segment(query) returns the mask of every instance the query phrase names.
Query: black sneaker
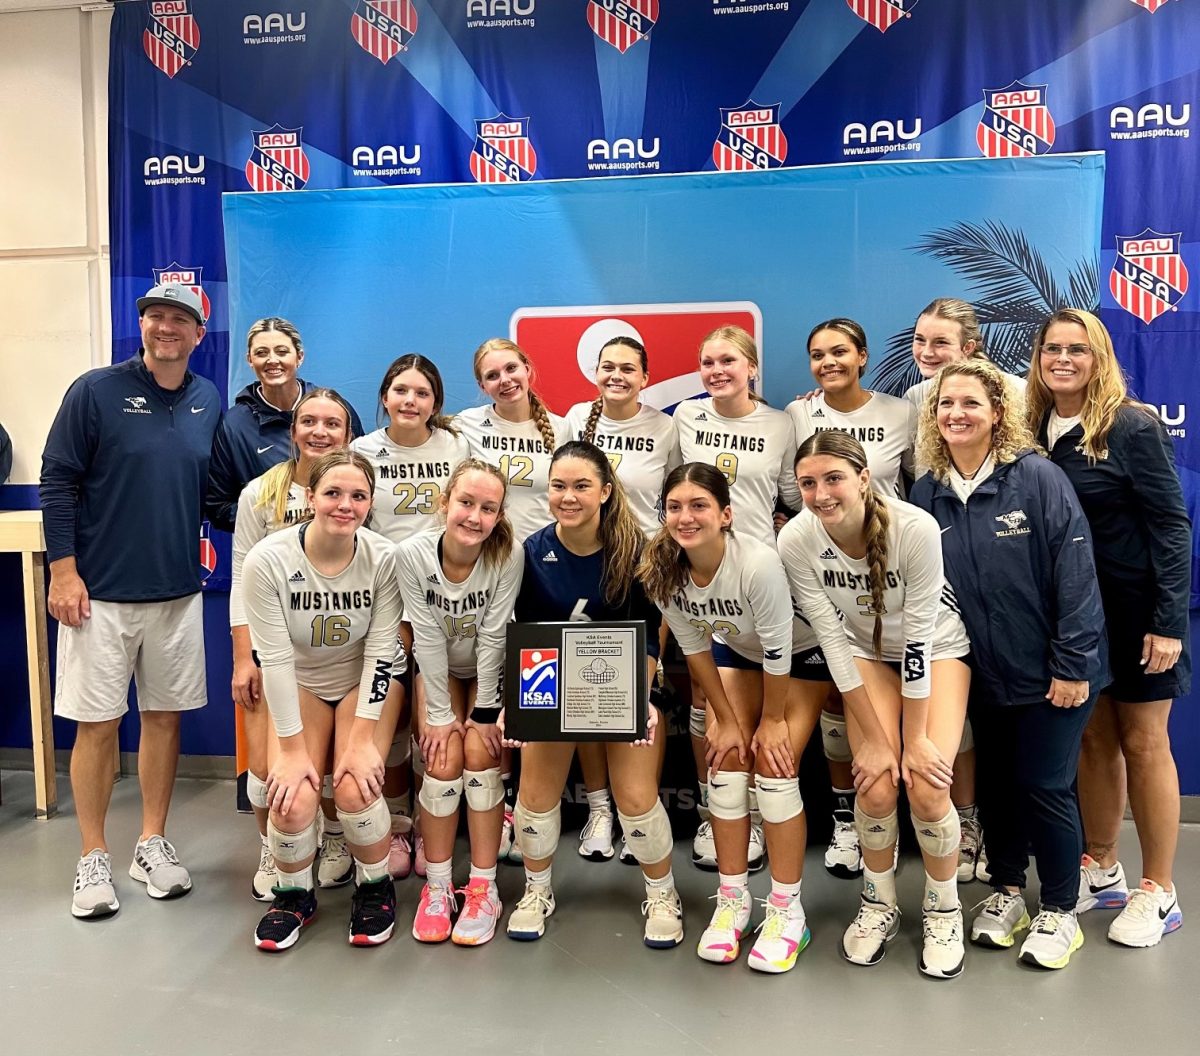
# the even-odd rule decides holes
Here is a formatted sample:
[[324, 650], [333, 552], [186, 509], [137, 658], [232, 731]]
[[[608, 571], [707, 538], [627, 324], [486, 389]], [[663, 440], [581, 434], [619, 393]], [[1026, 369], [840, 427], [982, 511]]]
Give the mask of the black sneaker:
[[317, 906], [315, 892], [310, 890], [274, 887], [273, 891], [274, 897], [271, 907], [260, 921], [256, 929], [254, 939], [256, 947], [268, 952], [277, 952], [288, 948], [297, 942], [302, 928], [313, 920]]
[[349, 941], [352, 945], [369, 946], [382, 944], [390, 938], [395, 924], [395, 898], [393, 880], [388, 876], [378, 881], [358, 884], [352, 899]]

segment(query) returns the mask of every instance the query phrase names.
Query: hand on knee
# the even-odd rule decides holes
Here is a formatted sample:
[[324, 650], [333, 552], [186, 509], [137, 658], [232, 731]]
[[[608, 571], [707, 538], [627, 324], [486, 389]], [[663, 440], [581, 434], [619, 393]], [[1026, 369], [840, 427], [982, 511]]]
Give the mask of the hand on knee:
[[936, 788], [917, 775], [914, 775], [914, 786], [908, 790], [908, 800], [912, 815], [925, 819], [941, 818], [952, 805], [948, 790]]
[[895, 813], [898, 800], [897, 790], [885, 777], [876, 781], [868, 788], [858, 793], [856, 799], [856, 803], [864, 813], [872, 817], [881, 818]]

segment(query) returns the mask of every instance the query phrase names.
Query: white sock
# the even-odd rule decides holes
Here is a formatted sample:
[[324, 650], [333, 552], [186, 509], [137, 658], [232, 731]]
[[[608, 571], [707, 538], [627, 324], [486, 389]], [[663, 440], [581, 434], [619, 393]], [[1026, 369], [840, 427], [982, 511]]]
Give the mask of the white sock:
[[792, 884], [785, 883], [778, 881], [772, 876], [771, 883], [771, 894], [778, 902], [789, 902], [799, 897], [801, 888], [802, 881], [798, 881]]
[[470, 867], [469, 877], [472, 879], [481, 878], [493, 883], [496, 881], [497, 873], [497, 868], [495, 865], [487, 869], [476, 866], [472, 863]]
[[386, 853], [384, 858], [376, 863], [365, 863], [355, 859], [355, 868], [356, 880], [358, 884], [376, 882], [388, 876], [388, 856]]
[[426, 880], [432, 885], [449, 889], [452, 885], [452, 859], [448, 859], [443, 862], [437, 862], [427, 861], [426, 872]]
[[526, 868], [525, 871], [527, 883], [540, 885], [548, 887], [551, 882], [552, 864], [546, 866], [543, 870], [537, 871]]
[[897, 904], [897, 897], [895, 883], [895, 870], [891, 869], [878, 873], [872, 871], [864, 865], [863, 873], [864, 881], [864, 893], [868, 899], [892, 907]]
[[936, 880], [926, 873], [925, 878], [926, 891], [924, 906], [925, 910], [949, 910], [961, 908], [957, 887], [957, 881], [955, 876], [943, 881]]
[[291, 889], [312, 891], [314, 887], [313, 866], [311, 862], [306, 868], [296, 872], [283, 872], [276, 869], [276, 886], [282, 889]]
[[327, 836], [339, 836], [344, 835], [343, 826], [341, 820], [337, 818], [334, 819], [324, 818], [324, 834]]
[[653, 897], [656, 893], [673, 891], [675, 887], [673, 872], [669, 870], [667, 874], [661, 878], [652, 878], [644, 875], [645, 886], [648, 897]]
[[602, 813], [611, 814], [612, 812], [609, 790], [606, 787], [601, 789], [587, 792], [586, 796], [590, 813]]
[[745, 890], [748, 886], [748, 870], [739, 874], [729, 874], [719, 873], [719, 885], [722, 887], [728, 887], [740, 890]]

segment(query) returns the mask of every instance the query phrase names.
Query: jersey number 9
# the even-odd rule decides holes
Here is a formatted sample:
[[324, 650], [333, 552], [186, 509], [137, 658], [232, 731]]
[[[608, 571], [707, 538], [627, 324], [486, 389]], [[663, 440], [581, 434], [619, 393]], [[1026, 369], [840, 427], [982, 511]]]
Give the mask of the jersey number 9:
[[722, 452], [715, 457], [714, 462], [715, 467], [726, 479], [728, 485], [733, 486], [737, 477], [738, 459], [736, 453]]

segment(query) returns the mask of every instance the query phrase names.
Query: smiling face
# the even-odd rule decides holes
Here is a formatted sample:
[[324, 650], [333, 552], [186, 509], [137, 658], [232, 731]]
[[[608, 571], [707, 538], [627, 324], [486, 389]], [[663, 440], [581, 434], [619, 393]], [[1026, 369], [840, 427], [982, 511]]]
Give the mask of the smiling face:
[[867, 361], [867, 354], [856, 345], [849, 336], [836, 329], [821, 329], [809, 341], [810, 368], [815, 380], [825, 393], [836, 393], [855, 386]]
[[324, 473], [313, 488], [308, 489], [308, 501], [314, 512], [314, 523], [330, 536], [350, 536], [364, 524], [371, 511], [372, 491], [370, 483], [362, 470], [352, 464], [335, 465]]
[[584, 458], [568, 456], [557, 459], [551, 465], [549, 481], [549, 504], [552, 515], [561, 527], [568, 529], [577, 529], [598, 526], [601, 508], [611, 495], [612, 486], [602, 482], [592, 464]]
[[944, 378], [941, 384], [936, 411], [937, 428], [947, 445], [952, 459], [963, 469], [974, 469], [986, 456], [992, 445], [994, 429], [1001, 417], [992, 405], [982, 382], [976, 378], [959, 375]]
[[264, 389], [288, 389], [295, 380], [298, 369], [303, 357], [290, 336], [280, 331], [268, 330], [252, 335], [247, 352], [247, 360]]
[[933, 377], [942, 366], [966, 358], [975, 348], [975, 341], [962, 342], [963, 327], [960, 323], [935, 315], [921, 315], [914, 328], [912, 351], [914, 360], [924, 378]]
[[1063, 321], [1051, 324], [1046, 330], [1039, 353], [1039, 364], [1042, 380], [1055, 398], [1077, 399], [1085, 394], [1095, 368], [1095, 356], [1091, 350], [1087, 329], [1079, 323]]
[[472, 469], [461, 474], [448, 494], [443, 494], [441, 502], [446, 518], [446, 537], [465, 549], [473, 549], [482, 545], [493, 532], [502, 508], [504, 496], [504, 484], [494, 474]]
[[668, 492], [664, 502], [664, 524], [672, 539], [686, 552], [718, 543], [723, 532], [732, 526], [732, 511], [730, 506], [721, 507], [713, 494], [695, 482], [683, 481]]
[[870, 478], [869, 470], [858, 471], [848, 460], [829, 454], [814, 454], [804, 458], [796, 465], [796, 477], [806, 507], [818, 517], [826, 528], [831, 531], [841, 527], [861, 524], [863, 516], [863, 504]]
[[186, 363], [190, 355], [205, 333], [205, 329], [189, 311], [171, 305], [150, 304], [139, 318], [139, 325], [142, 345], [151, 363], [171, 364]]
[[627, 408], [636, 403], [639, 395], [646, 386], [649, 379], [642, 367], [641, 355], [635, 348], [617, 343], [609, 345], [602, 350], [596, 371], [595, 380], [599, 394], [603, 398], [605, 406], [618, 410]]
[[699, 366], [702, 384], [709, 395], [715, 398], [729, 400], [739, 398], [747, 393], [750, 383], [757, 375], [757, 369], [740, 349], [726, 339], [716, 338], [705, 342], [701, 349]]
[[429, 380], [420, 370], [409, 368], [396, 375], [389, 385], [382, 402], [384, 409], [388, 415], [392, 426], [401, 432], [425, 429], [428, 421], [435, 412], [435, 398], [433, 388]]
[[350, 427], [344, 409], [336, 401], [323, 397], [315, 397], [303, 401], [295, 413], [292, 429], [293, 440], [301, 457], [314, 460], [330, 451], [345, 447], [348, 441]]
[[519, 406], [528, 401], [530, 381], [530, 371], [527, 363], [515, 352], [503, 348], [486, 353], [478, 363], [479, 384], [485, 393], [498, 408]]

